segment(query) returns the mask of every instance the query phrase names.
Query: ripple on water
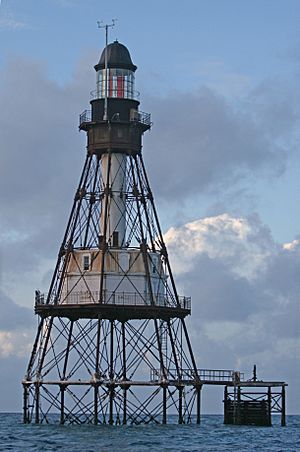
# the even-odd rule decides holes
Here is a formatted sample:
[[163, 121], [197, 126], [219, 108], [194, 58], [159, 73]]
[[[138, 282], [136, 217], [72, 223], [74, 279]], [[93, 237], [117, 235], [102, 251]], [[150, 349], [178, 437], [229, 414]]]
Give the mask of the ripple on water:
[[63, 451], [74, 452], [141, 452], [145, 451], [158, 452], [170, 451], [183, 452], [220, 451], [224, 452], [241, 451], [252, 451], [295, 452], [300, 450], [300, 416], [287, 416], [287, 427], [281, 429], [278, 419], [274, 418], [274, 427], [231, 426], [224, 425], [222, 416], [203, 416], [202, 425], [159, 425], [123, 426], [117, 427], [84, 425], [78, 426], [42, 425], [23, 425], [19, 414], [2, 414], [0, 416], [0, 451], [31, 452]]

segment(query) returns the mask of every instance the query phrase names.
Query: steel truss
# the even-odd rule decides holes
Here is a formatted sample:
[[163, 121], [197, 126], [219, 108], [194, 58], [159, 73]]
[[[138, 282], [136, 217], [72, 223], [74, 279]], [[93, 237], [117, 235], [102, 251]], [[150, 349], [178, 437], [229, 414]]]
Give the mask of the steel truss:
[[[107, 172], [103, 174], [101, 155], [88, 154], [84, 166], [65, 233], [59, 253], [48, 295], [36, 294], [36, 312], [41, 316], [26, 375], [23, 381], [24, 395], [23, 419], [25, 423], [42, 422], [113, 424], [167, 423], [171, 418], [180, 423], [200, 422], [200, 400], [201, 384], [185, 322], [186, 315], [190, 314], [190, 304], [186, 305], [177, 293], [164, 241], [141, 153], [128, 153], [125, 166], [121, 158], [118, 171], [124, 172], [126, 184], [122, 193], [113, 193], [110, 171], [111, 154], [108, 154]], [[111, 299], [104, 290], [105, 266], [106, 256], [115, 259], [114, 231], [108, 231], [108, 222], [110, 207], [121, 195], [125, 201], [126, 239], [117, 245], [119, 249], [135, 250], [137, 258], [141, 257], [148, 283], [147, 297], [131, 282], [130, 269], [125, 269], [116, 261], [122, 280], [127, 278], [132, 284], [132, 290], [139, 301], [134, 307], [123, 297], [123, 303], [118, 306], [114, 304], [117, 289]], [[93, 259], [101, 259], [98, 291], [91, 291], [85, 270], [77, 263], [78, 280], [84, 281], [89, 303], [73, 303], [74, 287], [67, 293], [64, 286], [70, 260], [76, 262], [78, 250], [93, 250]], [[159, 273], [160, 284], [164, 286], [163, 297], [155, 292], [151, 283], [151, 272]], [[159, 265], [154, 260], [153, 255], [158, 257]]]
[[[193, 419], [200, 422], [200, 394], [201, 386], [192, 366], [189, 354], [185, 353], [183, 345], [186, 341], [184, 319], [175, 319], [160, 321], [158, 326], [159, 334], [156, 335], [156, 321], [152, 319], [121, 322], [116, 320], [72, 320], [51, 317], [41, 321], [39, 343], [34, 351], [35, 355], [23, 384], [24, 388], [24, 422], [50, 422], [55, 419], [61, 423], [136, 424], [153, 422], [166, 424], [169, 414], [176, 415], [176, 420], [180, 423], [190, 423]], [[186, 379], [187, 369], [192, 377]], [[186, 375], [181, 375], [184, 367]]]

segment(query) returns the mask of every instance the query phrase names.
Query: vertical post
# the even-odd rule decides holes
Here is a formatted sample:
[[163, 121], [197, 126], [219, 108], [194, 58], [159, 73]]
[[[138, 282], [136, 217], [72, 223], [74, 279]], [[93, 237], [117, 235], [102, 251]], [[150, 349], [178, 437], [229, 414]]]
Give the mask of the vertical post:
[[109, 386], [109, 424], [112, 425], [113, 425], [113, 406], [114, 390], [114, 386], [115, 385], [111, 384]]
[[105, 49], [105, 92], [104, 111], [104, 120], [105, 122], [108, 118], [108, 48], [107, 50], [108, 42], [108, 25], [105, 25], [105, 39], [106, 44]]
[[[122, 322], [121, 329], [122, 327], [122, 351], [123, 369], [122, 376], [124, 381], [128, 380], [127, 379], [127, 375], [126, 356], [126, 347], [125, 326], [125, 322]], [[123, 390], [123, 422], [122, 420], [123, 425], [127, 425], [127, 386], [125, 386]]]
[[25, 384], [23, 384], [23, 422], [24, 424], [29, 423], [28, 402], [29, 390], [27, 385]]
[[61, 398], [60, 405], [60, 424], [64, 425], [64, 405], [65, 401], [64, 399], [65, 391], [65, 387], [62, 385], [60, 385]]
[[94, 389], [94, 425], [97, 425], [98, 423], [98, 390], [99, 392], [98, 384], [95, 384]]
[[39, 382], [36, 382], [35, 385], [35, 423], [39, 424], [39, 414], [40, 396], [40, 389]]
[[234, 383], [234, 390], [233, 407], [233, 424], [236, 425], [237, 423], [237, 389], [235, 381]]
[[229, 387], [225, 386], [224, 391], [224, 424], [228, 424], [228, 411], [229, 407], [228, 398], [228, 388]]
[[272, 397], [271, 388], [269, 385], [268, 390], [268, 425], [272, 426], [271, 425], [271, 418], [272, 402]]
[[163, 412], [162, 423], [165, 424], [167, 423], [167, 387], [165, 384], [162, 389], [163, 393]]
[[179, 395], [179, 399], [178, 408], [179, 416], [178, 423], [181, 424], [183, 423], [182, 405], [182, 394], [183, 390], [182, 386], [179, 386], [178, 389]]
[[127, 378], [126, 372], [127, 374], [126, 367], [126, 346], [125, 329], [125, 322], [122, 322], [121, 329], [122, 327], [122, 352], [123, 368], [122, 377], [123, 375], [123, 380], [126, 380]]
[[241, 390], [240, 386], [238, 386], [237, 391], [237, 399], [236, 420], [238, 425], [240, 425], [242, 424], [241, 415]]
[[200, 424], [201, 422], [201, 388], [202, 390], [201, 386], [197, 385], [196, 388], [196, 424]]
[[113, 355], [114, 347], [114, 322], [112, 319], [110, 322], [111, 329], [110, 327], [110, 365], [109, 376], [110, 380], [109, 391], [109, 424], [113, 426], [113, 406], [114, 390], [114, 386], [112, 381], [114, 377], [114, 353]]
[[286, 426], [286, 416], [285, 399], [285, 387], [283, 384], [282, 388], [281, 401], [281, 426]]
[[108, 28], [113, 27], [114, 27], [116, 19], [112, 19], [112, 23], [111, 24], [101, 25], [101, 22], [98, 22], [98, 28], [105, 28], [105, 44], [106, 42], [105, 51], [105, 85], [104, 114], [103, 120], [107, 120], [108, 118], [107, 98], [108, 96], [108, 87], [107, 82], [108, 82], [107, 78], [108, 72], [108, 53], [107, 49], [108, 43]]
[[123, 392], [123, 425], [126, 425], [127, 423], [127, 387], [124, 387]]
[[112, 380], [114, 376], [114, 320], [111, 320], [110, 323], [110, 365], [109, 376], [110, 380]]

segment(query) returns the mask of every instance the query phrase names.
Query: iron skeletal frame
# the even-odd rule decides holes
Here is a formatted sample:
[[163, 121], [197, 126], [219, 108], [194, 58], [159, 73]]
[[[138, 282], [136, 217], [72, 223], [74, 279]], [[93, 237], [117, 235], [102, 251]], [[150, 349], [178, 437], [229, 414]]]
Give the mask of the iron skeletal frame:
[[[34, 422], [51, 422], [54, 418], [61, 423], [134, 424], [153, 422], [164, 423], [168, 422], [168, 413], [177, 414], [178, 423], [200, 422], [200, 392], [202, 387], [184, 319], [190, 312], [190, 299], [178, 296], [141, 152], [128, 153], [125, 169], [120, 167], [120, 171], [126, 171], [126, 189], [123, 194], [126, 204], [126, 243], [119, 244], [122, 249], [134, 249], [137, 256], [143, 260], [148, 287], [148, 299], [136, 287], [132, 287], [140, 302], [133, 305], [127, 302], [116, 304], [113, 297], [106, 296], [104, 286], [106, 256], [114, 257], [113, 235], [105, 241], [109, 203], [114, 203], [114, 195], [111, 191], [110, 171], [105, 175], [101, 174], [101, 155], [93, 152], [87, 155], [47, 298], [37, 294], [35, 311], [41, 317], [26, 375], [23, 381], [24, 395], [23, 419], [25, 423]], [[89, 303], [66, 303], [67, 296], [63, 290], [69, 263], [78, 250], [91, 250], [94, 254], [93, 259], [100, 259], [99, 290], [96, 298], [90, 290]], [[164, 296], [153, 293], [151, 282], [151, 253], [157, 255], [165, 269], [163, 274]], [[85, 281], [87, 273], [77, 262], [81, 280]], [[106, 219], [99, 235], [99, 219], [103, 212]], [[130, 278], [130, 272], [119, 269], [124, 278]], [[109, 153], [108, 169], [111, 157]], [[87, 293], [90, 287], [86, 283]]]

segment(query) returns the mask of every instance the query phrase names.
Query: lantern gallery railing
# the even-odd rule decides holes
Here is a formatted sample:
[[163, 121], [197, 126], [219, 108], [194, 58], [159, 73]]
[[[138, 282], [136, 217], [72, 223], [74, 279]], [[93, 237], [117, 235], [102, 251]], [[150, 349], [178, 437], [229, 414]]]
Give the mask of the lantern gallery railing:
[[[129, 306], [151, 306], [151, 299], [150, 294], [143, 294], [127, 292], [112, 292], [104, 290], [102, 300], [100, 300], [100, 295], [99, 291], [91, 292], [93, 291], [82, 291], [62, 292], [60, 297], [56, 299], [54, 297], [50, 300], [50, 304], [69, 305], [74, 305], [99, 303], [112, 305]], [[159, 294], [154, 296], [155, 306], [172, 308], [173, 307], [180, 308], [191, 311], [191, 297], [182, 296], [178, 297], [179, 307], [176, 303], [175, 300], [165, 295]], [[46, 295], [36, 291], [35, 296], [35, 301], [36, 305], [46, 304], [47, 299]]]
[[83, 124], [84, 123], [91, 122], [92, 118], [91, 110], [85, 109], [79, 116], [79, 126]]
[[[108, 98], [114, 98], [131, 99], [135, 100], [139, 99], [140, 95], [140, 92], [132, 89], [132, 85], [130, 84], [122, 86], [118, 86], [112, 83], [113, 81], [114, 80], [110, 79], [110, 86], [107, 92]], [[101, 89], [97, 89], [90, 92], [90, 93], [92, 100], [105, 98], [105, 89], [104, 87]]]
[[[152, 114], [139, 111], [136, 111], [132, 116], [130, 119], [131, 122], [138, 122], [147, 125], [151, 126], [151, 115]], [[87, 109], [86, 108], [79, 116], [79, 125], [80, 127], [83, 123], [87, 123], [92, 121], [92, 114], [91, 110]], [[113, 121], [117, 121], [119, 120], [117, 115], [116, 115], [110, 120]]]

